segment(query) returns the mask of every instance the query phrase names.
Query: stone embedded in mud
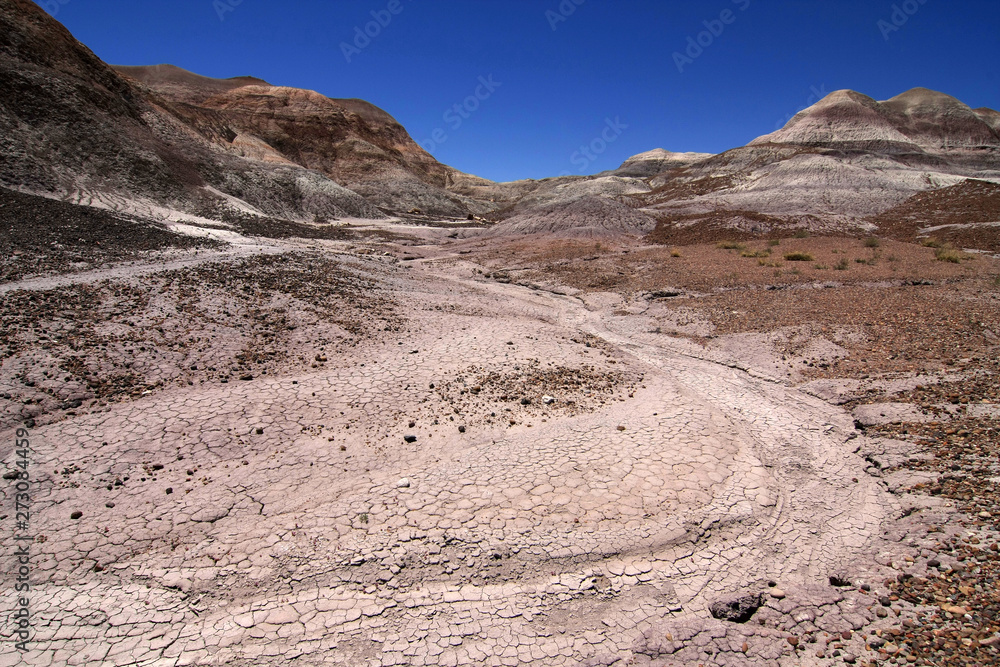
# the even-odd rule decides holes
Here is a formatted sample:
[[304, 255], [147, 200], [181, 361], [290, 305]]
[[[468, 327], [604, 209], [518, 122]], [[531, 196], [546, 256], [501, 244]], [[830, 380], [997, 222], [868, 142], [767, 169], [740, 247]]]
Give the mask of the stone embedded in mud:
[[737, 623], [746, 623], [763, 604], [763, 596], [759, 594], [742, 596], [731, 600], [722, 600], [712, 603], [709, 608], [710, 612], [714, 618]]
[[834, 574], [829, 577], [829, 582], [831, 586], [840, 587], [847, 587], [852, 586], [852, 582], [846, 575], [842, 574]]
[[409, 444], [416, 442], [417, 438], [415, 435], [405, 435], [404, 437], [404, 441]]

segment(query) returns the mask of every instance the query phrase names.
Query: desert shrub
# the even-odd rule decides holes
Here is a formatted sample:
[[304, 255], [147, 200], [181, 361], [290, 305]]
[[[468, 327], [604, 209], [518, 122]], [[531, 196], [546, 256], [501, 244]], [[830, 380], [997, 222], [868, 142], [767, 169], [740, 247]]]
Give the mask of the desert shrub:
[[864, 246], [868, 248], [878, 248], [880, 245], [880, 240], [876, 237], [868, 237], [863, 242]]
[[814, 268], [818, 270], [826, 270], [829, 268], [826, 264], [818, 263], [814, 265]]
[[722, 241], [717, 244], [717, 247], [721, 249], [734, 250], [743, 250], [747, 247], [740, 243], [732, 241]]
[[796, 238], [809, 238], [810, 234], [809, 230], [805, 229], [799, 229], [795, 231], [794, 236]]
[[847, 258], [842, 258], [834, 265], [834, 269], [842, 271], [849, 269], [849, 262]]
[[768, 245], [771, 247], [776, 247], [780, 245], [780, 239], [772, 239], [768, 241]]
[[747, 258], [754, 258], [769, 257], [771, 253], [770, 254], [770, 250], [765, 249], [761, 250], [756, 250], [748, 249], [742, 251], [740, 256]]
[[784, 255], [784, 259], [788, 261], [813, 261], [814, 257], [810, 254], [805, 252], [792, 252]]
[[959, 264], [965, 255], [951, 245], [947, 243], [936, 249], [934, 254], [936, 259], [940, 261]]
[[921, 242], [924, 247], [940, 248], [942, 244], [939, 240], [933, 237], [928, 237]]
[[679, 249], [674, 248], [670, 250], [670, 256], [676, 258], [682, 257], [682, 255]]

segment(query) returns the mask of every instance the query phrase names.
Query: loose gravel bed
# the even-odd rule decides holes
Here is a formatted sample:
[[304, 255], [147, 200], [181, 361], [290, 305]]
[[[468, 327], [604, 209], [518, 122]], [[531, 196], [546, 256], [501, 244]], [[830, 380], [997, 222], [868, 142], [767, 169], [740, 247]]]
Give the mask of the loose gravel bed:
[[[394, 305], [361, 266], [348, 267], [331, 257], [307, 253], [291, 253], [275, 256], [262, 256], [159, 273], [136, 280], [119, 280], [36, 291], [15, 291], [4, 296], [0, 308], [0, 424], [27, 418], [41, 422], [73, 415], [78, 408], [136, 397], [169, 385], [187, 385], [248, 380], [257, 375], [274, 374], [289, 367], [315, 367], [339, 351], [398, 329], [401, 322]], [[371, 265], [379, 270], [390, 270], [382, 264]]]
[[34, 275], [82, 271], [132, 259], [148, 258], [151, 252], [173, 249], [202, 249], [215, 248], [222, 245], [213, 240], [179, 235], [150, 222], [129, 218], [101, 210], [0, 188], [0, 283], [12, 282]]

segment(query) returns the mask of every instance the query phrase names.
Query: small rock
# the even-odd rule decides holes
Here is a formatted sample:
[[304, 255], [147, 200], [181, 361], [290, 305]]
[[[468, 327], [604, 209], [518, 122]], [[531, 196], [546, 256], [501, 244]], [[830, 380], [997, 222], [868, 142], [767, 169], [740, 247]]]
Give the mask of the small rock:
[[526, 406], [531, 404], [531, 399], [525, 397], [521, 399], [520, 404]]
[[264, 429], [262, 427], [258, 427], [254, 430], [257, 435], [261, 435], [264, 433]]
[[409, 488], [411, 484], [410, 479], [404, 477], [399, 480], [396, 485], [397, 488]]
[[792, 636], [787, 638], [787, 642], [793, 647], [797, 647], [799, 643], [799, 641], [798, 637]]
[[830, 585], [837, 587], [848, 587], [852, 585], [852, 582], [844, 575], [840, 574], [836, 574], [829, 577], [829, 581]]
[[891, 605], [891, 601], [889, 597], [887, 596], [881, 596], [879, 599], [880, 604], [884, 607], [890, 607]]
[[417, 441], [417, 436], [413, 435], [405, 435], [403, 439], [407, 443], [411, 444]]
[[763, 604], [763, 595], [747, 595], [733, 599], [716, 601], [710, 605], [709, 610], [713, 617], [737, 623], [746, 623]]
[[783, 599], [786, 597], [786, 593], [782, 589], [778, 588], [774, 588], [769, 591], [770, 596], [776, 599]]
[[843, 653], [843, 661], [849, 664], [854, 664], [857, 660], [856, 656], [850, 653]]
[[556, 399], [552, 396], [544, 395], [542, 398], [543, 403], [546, 405], [550, 405], [555, 402]]
[[83, 515], [81, 511], [74, 511], [70, 516], [71, 519], [76, 520], [80, 519]]
[[458, 428], [459, 433], [465, 433], [467, 429], [466, 430], [466, 426], [462, 425], [461, 424]]
[[253, 375], [251, 374], [243, 374], [238, 377], [242, 381], [248, 381], [253, 380]]

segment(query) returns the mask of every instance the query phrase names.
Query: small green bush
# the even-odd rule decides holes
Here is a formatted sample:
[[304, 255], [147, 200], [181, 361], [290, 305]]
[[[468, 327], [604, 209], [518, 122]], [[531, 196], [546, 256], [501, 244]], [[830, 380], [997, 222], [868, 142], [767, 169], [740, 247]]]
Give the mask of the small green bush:
[[784, 259], [788, 261], [813, 261], [814, 257], [810, 254], [805, 252], [792, 252], [784, 255]]
[[722, 241], [717, 244], [717, 247], [721, 249], [734, 250], [743, 250], [747, 247], [740, 243], [732, 241]]
[[847, 258], [842, 258], [834, 265], [834, 269], [842, 271], [849, 269], [849, 262]]
[[876, 237], [869, 237], [864, 240], [864, 246], [868, 248], [878, 248], [880, 245], [880, 240]]
[[799, 229], [795, 231], [794, 236], [796, 238], [809, 238], [810, 234], [809, 230], [805, 229]]

